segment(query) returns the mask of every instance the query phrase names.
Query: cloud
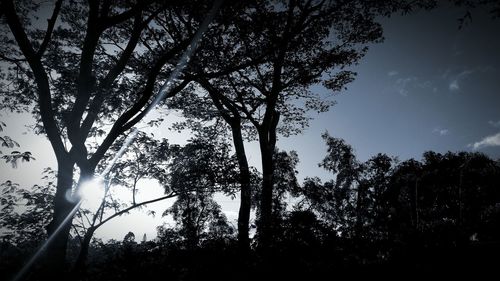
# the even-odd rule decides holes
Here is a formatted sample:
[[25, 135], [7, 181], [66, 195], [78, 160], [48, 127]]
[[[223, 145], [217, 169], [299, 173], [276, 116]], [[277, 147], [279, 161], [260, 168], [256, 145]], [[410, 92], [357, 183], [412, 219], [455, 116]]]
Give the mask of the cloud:
[[391, 77], [394, 76], [398, 75], [400, 73], [398, 71], [392, 70], [388, 72], [387, 75]]
[[445, 136], [449, 134], [449, 130], [447, 129], [436, 128], [432, 131], [435, 133], [439, 134], [441, 136]]
[[413, 76], [409, 76], [411, 77], [402, 78], [398, 78], [395, 83], [395, 89], [403, 96], [407, 96], [409, 92], [408, 89], [408, 87], [412, 84], [417, 81], [417, 77]]
[[404, 96], [408, 96], [408, 95], [411, 90], [422, 89], [431, 89], [435, 92], [436, 91], [434, 86], [432, 82], [428, 80], [423, 80], [415, 76], [410, 76], [406, 77], [403, 77], [399, 78], [394, 81], [394, 87], [393, 85], [394, 90], [398, 92], [400, 95]]
[[452, 91], [456, 91], [460, 90], [460, 85], [459, 83], [468, 76], [474, 73], [477, 70], [465, 70], [461, 72], [453, 76], [455, 77], [450, 81], [449, 86], [449, 90]]
[[496, 121], [490, 120], [489, 119], [488, 124], [496, 128], [499, 128], [500, 126], [500, 120]]
[[452, 91], [456, 91], [460, 90], [460, 85], [459, 87], [458, 80], [456, 79], [452, 81], [449, 84], [449, 90]]
[[500, 133], [497, 133], [497, 134], [485, 137], [481, 140], [472, 144], [467, 145], [475, 150], [485, 147], [500, 146]]
[[493, 70], [491, 69], [493, 68], [485, 66], [487, 67], [478, 67], [470, 69], [466, 69], [459, 72], [454, 71], [450, 68], [446, 69], [441, 76], [441, 78], [448, 81], [448, 89], [453, 92], [454, 91], [458, 91], [460, 90], [464, 80], [465, 79], [469, 76], [477, 72], [487, 72]]

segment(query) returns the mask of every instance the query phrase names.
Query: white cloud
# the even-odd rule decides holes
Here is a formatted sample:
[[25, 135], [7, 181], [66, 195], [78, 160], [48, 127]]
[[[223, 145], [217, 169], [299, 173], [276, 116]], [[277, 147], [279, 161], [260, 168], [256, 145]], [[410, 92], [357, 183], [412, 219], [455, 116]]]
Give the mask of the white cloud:
[[500, 133], [497, 133], [497, 134], [485, 137], [481, 140], [472, 144], [469, 144], [469, 147], [471, 147], [475, 150], [485, 147], [498, 146], [500, 146]]
[[422, 89], [426, 89], [431, 90], [435, 92], [438, 89], [434, 90], [434, 87], [435, 89], [433, 82], [428, 80], [423, 80], [415, 76], [409, 76], [407, 77], [400, 77], [394, 80], [394, 84], [393, 89], [401, 95], [407, 97], [410, 92], [410, 91]]
[[455, 91], [460, 90], [460, 86], [459, 83], [468, 76], [472, 74], [478, 70], [473, 69], [475, 70], [465, 70], [457, 74], [452, 80], [449, 85], [450, 92], [451, 91]]
[[465, 70], [461, 72], [457, 75], [457, 78], [462, 78], [467, 76], [479, 70], [475, 69], [471, 69], [473, 70]]
[[409, 90], [408, 91], [409, 86], [413, 84], [417, 81], [417, 77], [413, 76], [409, 76], [411, 77], [402, 78], [398, 78], [395, 83], [395, 88], [398, 93], [403, 96], [408, 96]]
[[463, 82], [464, 79], [473, 74], [479, 72], [486, 72], [491, 71], [492, 67], [478, 67], [470, 69], [466, 69], [460, 72], [455, 71], [450, 68], [446, 69], [441, 76], [442, 79], [448, 80], [448, 87], [450, 91], [459, 91]]
[[460, 90], [460, 85], [459, 87], [458, 80], [456, 79], [454, 80], [452, 80], [449, 84], [449, 90], [452, 91], [456, 91]]
[[449, 134], [449, 130], [447, 129], [436, 128], [432, 131], [435, 133], [439, 134], [441, 136], [445, 136]]
[[489, 119], [488, 124], [496, 128], [499, 128], [500, 126], [500, 120], [496, 121], [490, 120]]
[[394, 76], [398, 75], [400, 73], [398, 71], [392, 70], [388, 72], [387, 75], [391, 77]]

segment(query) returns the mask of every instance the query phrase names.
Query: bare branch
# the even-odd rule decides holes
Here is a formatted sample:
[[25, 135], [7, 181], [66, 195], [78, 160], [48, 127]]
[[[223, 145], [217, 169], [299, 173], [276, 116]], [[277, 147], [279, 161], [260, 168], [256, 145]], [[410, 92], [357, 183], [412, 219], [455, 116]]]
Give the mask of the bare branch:
[[119, 211], [102, 221], [94, 227], [96, 228], [96, 229], [108, 221], [114, 218], [115, 217], [120, 216], [130, 211], [131, 210], [136, 208], [142, 206], [160, 201], [167, 199], [172, 198], [178, 195], [177, 193], [173, 192], [172, 192], [167, 195], [154, 199], [146, 201], [136, 204], [124, 209]]
[[54, 114], [52, 107], [52, 100], [48, 78], [45, 70], [39, 58], [36, 54], [31, 43], [28, 38], [14, 7], [12, 0], [1, 1], [0, 7], [3, 11], [7, 22], [21, 51], [25, 57], [35, 77], [35, 81], [37, 85], [37, 92], [39, 97], [38, 102], [40, 109], [40, 113], [44, 128], [58, 160], [62, 161], [61, 157], [66, 157], [67, 153], [60, 135], [59, 130], [56, 124]]
[[52, 18], [48, 19], [48, 24], [46, 32], [43, 40], [37, 53], [37, 55], [40, 59], [42, 57], [51, 39], [55, 24], [59, 14], [61, 8], [62, 2], [62, 0], [57, 0], [51, 17]]

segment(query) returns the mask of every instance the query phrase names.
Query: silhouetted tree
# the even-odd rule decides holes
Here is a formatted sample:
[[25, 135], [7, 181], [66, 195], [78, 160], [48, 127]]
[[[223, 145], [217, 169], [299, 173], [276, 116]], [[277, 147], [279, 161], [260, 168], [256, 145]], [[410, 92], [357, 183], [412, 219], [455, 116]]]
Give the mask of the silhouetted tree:
[[[80, 272], [84, 270], [90, 243], [95, 231], [110, 220], [128, 213], [133, 210], [142, 208], [149, 204], [175, 197], [179, 194], [176, 191], [165, 188], [165, 195], [140, 202], [136, 201], [136, 196], [139, 182], [148, 179], [156, 181], [160, 185], [166, 185], [167, 167], [171, 158], [170, 148], [167, 140], [163, 139], [160, 141], [144, 133], [137, 133], [136, 142], [130, 145], [127, 151], [123, 155], [114, 165], [104, 179], [99, 179], [95, 183], [100, 186], [103, 190], [101, 198], [92, 198], [100, 204], [96, 210], [80, 209], [76, 214], [77, 221], [73, 222], [73, 227], [81, 238], [81, 245], [79, 254], [75, 264], [75, 269]], [[114, 160], [114, 156], [120, 149], [125, 140], [123, 138], [112, 146], [104, 159], [96, 169], [100, 172], [108, 168], [110, 162]], [[126, 188], [130, 190], [131, 196], [130, 202], [124, 203], [117, 199], [114, 192], [116, 188]], [[151, 210], [148, 214], [155, 215]]]
[[[343, 140], [338, 138], [331, 137], [327, 132], [322, 135], [327, 145], [327, 155], [319, 165], [319, 166], [333, 173], [334, 179], [326, 182], [322, 184], [319, 178], [306, 178], [303, 187], [303, 194], [309, 206], [319, 214], [320, 217], [343, 236], [349, 237], [352, 233], [352, 227], [356, 220], [357, 216], [361, 216], [361, 213], [357, 214], [357, 206], [356, 202], [364, 197], [363, 192], [359, 192], [358, 183], [361, 177], [362, 170], [362, 166], [355, 157], [352, 147]], [[360, 202], [360, 209], [362, 203]]]
[[319, 214], [321, 218], [337, 231], [341, 236], [354, 238], [358, 240], [385, 240], [387, 235], [387, 218], [390, 205], [388, 191], [396, 160], [384, 154], [379, 154], [362, 163], [357, 160], [352, 148], [344, 140], [332, 137], [327, 133], [322, 135], [327, 145], [327, 155], [319, 165], [332, 173], [335, 178], [322, 184], [319, 178], [306, 178], [302, 189], [302, 193], [307, 205]]
[[[279, 246], [279, 235], [283, 233], [288, 215], [291, 209], [289, 205], [289, 202], [294, 200], [296, 196], [300, 196], [300, 192], [301, 192], [297, 178], [298, 171], [297, 171], [296, 167], [299, 162], [298, 154], [294, 151], [287, 152], [285, 151], [275, 151], [274, 157], [275, 161], [274, 176], [273, 201], [272, 224], [273, 232], [278, 235], [274, 241], [272, 246]], [[257, 211], [257, 217], [259, 217], [261, 211], [259, 198], [261, 198], [261, 186], [256, 186], [253, 195], [253, 204]], [[257, 240], [259, 237], [257, 233]]]
[[362, 172], [357, 189], [356, 216], [355, 232], [357, 237], [373, 241], [382, 240], [386, 241], [388, 238], [387, 220], [390, 215], [390, 207], [387, 196], [390, 182], [397, 160], [386, 155], [379, 153], [362, 164]]
[[229, 146], [215, 138], [210, 139], [194, 139], [182, 147], [178, 146], [173, 153], [173, 160], [169, 165], [168, 181], [166, 188], [174, 190], [179, 194], [175, 203], [163, 215], [172, 215], [178, 226], [180, 236], [185, 239], [187, 247], [191, 249], [199, 246], [201, 236], [210, 229], [230, 233], [226, 218], [217, 202], [212, 197], [215, 192], [222, 192], [228, 194], [234, 193], [234, 186], [237, 182], [235, 169], [237, 164], [229, 156]]
[[263, 181], [261, 202], [262, 210], [259, 229], [262, 245], [266, 245], [272, 236], [270, 228], [272, 212], [273, 166], [273, 157], [277, 134], [280, 133], [286, 136], [299, 132], [307, 125], [308, 118], [305, 113], [309, 110], [326, 111], [332, 103], [311, 91], [309, 86], [323, 82], [325, 87], [335, 92], [344, 88], [345, 84], [353, 80], [354, 74], [343, 68], [358, 61], [367, 49], [362, 46], [370, 42], [378, 42], [381, 38], [381, 28], [374, 21], [375, 16], [389, 13], [405, 5], [393, 2], [369, 3], [361, 1], [342, 2], [326, 1], [289, 1], [275, 2], [264, 2], [252, 3], [242, 11], [240, 18], [228, 34], [214, 40], [218, 50], [227, 50], [227, 52], [213, 52], [214, 61], [221, 55], [221, 61], [214, 64], [221, 67], [227, 59], [224, 55], [229, 52], [231, 58], [250, 64], [246, 67], [229, 73], [219, 78], [211, 78], [202, 65], [192, 74], [194, 78], [209, 94], [216, 107], [228, 123], [233, 123], [238, 135], [238, 126], [243, 119], [251, 124], [259, 140], [262, 162]]
[[[54, 183], [49, 180], [43, 185], [35, 185], [30, 189], [20, 188], [19, 184], [14, 183], [11, 181], [7, 181], [1, 184], [0, 215], [0, 227], [3, 231], [0, 235], [1, 240], [12, 244], [31, 249], [36, 248], [38, 244], [46, 238], [46, 232], [44, 229], [49, 221], [52, 214], [52, 210], [51, 206], [55, 189]], [[45, 172], [47, 179], [53, 171], [48, 168]]]
[[399, 233], [415, 236], [419, 237], [419, 243], [425, 243], [429, 247], [462, 244], [473, 236], [480, 240], [480, 225], [484, 224], [484, 214], [500, 201], [497, 188], [494, 187], [498, 173], [498, 164], [482, 154], [476, 153], [450, 153], [443, 154], [432, 152], [425, 152], [422, 163], [411, 160], [403, 162], [397, 167], [392, 179], [391, 188], [398, 189], [398, 202], [395, 208], [396, 219], [400, 229]]
[[[201, 5], [196, 9], [202, 13], [187, 12], [188, 6], [172, 2], [167, 3], [151, 1], [123, 2], [98, 1], [65, 3], [59, 0], [49, 6], [27, 1], [15, 2], [6, 0], [1, 2], [2, 30], [1, 40], [6, 43], [0, 49], [2, 64], [2, 108], [17, 110], [32, 110], [39, 123], [38, 132], [43, 132], [48, 138], [56, 156], [58, 174], [55, 198], [53, 219], [48, 228], [49, 235], [53, 235], [58, 227], [70, 213], [77, 203], [66, 200], [66, 195], [72, 191], [75, 166], [79, 168], [79, 184], [93, 176], [95, 169], [115, 140], [137, 124], [156, 104], [155, 95], [160, 83], [164, 81], [192, 40], [210, 6]], [[49, 254], [54, 265], [63, 264], [70, 225], [66, 223], [48, 248]], [[188, 81], [175, 80], [165, 89], [167, 97], [174, 95], [187, 85]], [[103, 140], [99, 146], [90, 150], [86, 145], [87, 140], [99, 134]], [[36, 16], [48, 17], [47, 28], [39, 29], [45, 25], [35, 22]], [[100, 129], [111, 123], [107, 131]]]
[[[190, 62], [189, 72], [184, 74], [197, 82], [196, 90], [177, 96], [169, 105], [174, 108], [182, 110], [184, 117], [190, 119], [187, 123], [191, 129], [199, 129], [198, 122], [193, 122], [194, 118], [200, 122], [225, 122], [228, 127], [219, 125], [220, 129], [230, 130], [239, 170], [240, 198], [240, 205], [238, 217], [238, 239], [241, 250], [246, 253], [250, 248], [249, 232], [250, 221], [252, 185], [251, 181], [252, 177], [245, 149], [244, 140], [255, 140], [255, 132], [251, 132], [248, 127], [248, 121], [242, 113], [224, 97], [225, 93], [230, 85], [224, 84], [225, 80], [212, 80], [217, 77], [237, 73], [265, 59], [261, 51], [269, 51], [259, 48], [243, 49], [241, 40], [249, 41], [249, 37], [255, 36], [260, 30], [250, 30], [251, 34], [242, 34], [242, 27], [246, 27], [247, 21], [244, 14], [255, 5], [249, 1], [232, 3], [223, 7], [223, 17], [219, 18], [220, 29], [211, 29], [206, 33], [211, 39], [203, 42], [203, 47], [195, 58]], [[250, 51], [253, 55], [249, 56]]]

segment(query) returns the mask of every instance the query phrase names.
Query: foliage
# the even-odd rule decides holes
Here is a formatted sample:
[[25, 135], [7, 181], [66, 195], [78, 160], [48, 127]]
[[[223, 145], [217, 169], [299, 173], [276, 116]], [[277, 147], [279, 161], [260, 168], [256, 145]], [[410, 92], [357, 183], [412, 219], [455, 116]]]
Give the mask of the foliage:
[[[201, 24], [210, 6], [206, 4], [200, 5], [193, 9], [192, 3], [153, 1], [96, 1], [92, 2], [78, 1], [67, 2], [59, 0], [44, 4], [27, 1], [15, 1], [1, 1], [0, 40], [5, 43], [0, 46], [0, 74], [1, 108], [13, 111], [30, 111], [37, 120], [35, 132], [46, 134], [56, 157], [58, 175], [54, 200], [54, 216], [49, 228], [49, 233], [53, 233], [66, 218], [76, 202], [66, 202], [66, 195], [72, 192], [76, 166], [79, 170], [78, 186], [94, 175], [95, 170], [115, 141], [139, 122], [166, 97], [174, 96], [190, 82], [184, 79], [179, 80], [179, 69], [175, 68], [180, 58], [187, 60], [184, 55], [193, 54], [197, 40], [193, 40], [198, 29], [208, 29], [210, 18], [206, 25]], [[53, 265], [64, 262], [70, 227], [70, 223], [65, 223], [48, 248], [54, 256]], [[42, 24], [38, 18], [43, 15], [49, 16], [46, 24]], [[95, 138], [99, 138], [98, 146], [88, 146]], [[26, 153], [22, 158], [31, 159]]]
[[216, 192], [222, 192], [228, 195], [234, 194], [234, 186], [237, 181], [234, 159], [229, 157], [229, 148], [227, 144], [216, 139], [193, 139], [183, 147], [177, 146], [173, 152], [173, 160], [169, 165], [168, 188], [175, 191], [179, 194], [175, 202], [163, 215], [172, 215], [177, 227], [180, 237], [184, 239], [188, 248], [197, 247], [207, 232], [218, 237], [222, 237], [232, 234], [233, 232], [219, 206], [212, 197]]
[[304, 200], [297, 206], [313, 212], [340, 237], [356, 241], [356, 245], [351, 249], [360, 257], [368, 254], [367, 250], [373, 251], [371, 259], [389, 259], [391, 255], [408, 258], [412, 255], [417, 256], [451, 250], [482, 241], [497, 241], [498, 227], [493, 225], [499, 218], [498, 204], [500, 196], [496, 183], [499, 178], [500, 167], [498, 163], [479, 153], [470, 153], [466, 152], [441, 154], [434, 152], [424, 153], [422, 162], [412, 159], [401, 162], [380, 153], [362, 164], [357, 161], [350, 146], [343, 141], [325, 134], [324, 138], [328, 147], [327, 155], [320, 165], [333, 173], [334, 179], [323, 184], [319, 178], [307, 178], [302, 188]]
[[[1, 231], [0, 240], [17, 245], [27, 244], [36, 245], [47, 238], [46, 229], [53, 210], [51, 206], [55, 190], [54, 183], [49, 181], [44, 185], [36, 185], [31, 188], [22, 188], [17, 184], [10, 181], [7, 181], [1, 184], [2, 192], [0, 203], [0, 227]], [[45, 173], [49, 175], [52, 171], [48, 168]]]
[[[22, 152], [15, 150], [10, 151], [8, 154], [5, 154], [0, 150], [0, 154], [4, 154], [1, 158], [5, 160], [6, 162], [11, 164], [13, 168], [16, 168], [19, 160], [23, 162], [28, 162], [32, 160], [36, 160], [29, 151]], [[19, 143], [13, 140], [10, 136], [4, 135], [0, 137], [0, 146], [3, 150], [3, 148], [12, 149], [16, 147], [20, 147]], [[3, 132], [6, 125], [4, 122], [0, 121], [0, 132]]]

